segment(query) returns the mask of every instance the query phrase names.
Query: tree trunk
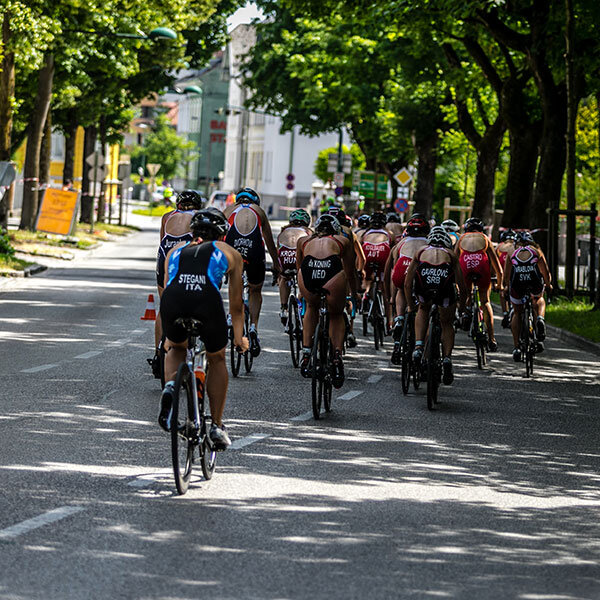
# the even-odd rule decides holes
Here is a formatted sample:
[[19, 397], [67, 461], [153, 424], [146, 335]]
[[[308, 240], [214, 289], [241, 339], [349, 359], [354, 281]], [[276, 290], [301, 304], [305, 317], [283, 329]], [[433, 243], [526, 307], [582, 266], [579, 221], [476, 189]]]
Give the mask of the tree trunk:
[[533, 190], [538, 153], [539, 127], [535, 123], [533, 126], [525, 127], [519, 130], [511, 131], [510, 136], [510, 163], [506, 191], [506, 198], [502, 222], [502, 226], [516, 228], [528, 227], [529, 208]]
[[46, 121], [40, 151], [39, 174], [40, 202], [46, 188], [49, 187], [50, 181], [51, 151], [52, 144], [51, 137], [52, 123], [51, 112], [49, 109]]
[[413, 198], [415, 203], [413, 212], [418, 212], [423, 214], [430, 218], [431, 214], [435, 180], [435, 174], [437, 162], [437, 149], [438, 135], [437, 130], [428, 136], [421, 139], [415, 137], [414, 142], [417, 158], [417, 180], [416, 189]]
[[63, 185], [68, 186], [69, 182], [73, 183], [74, 179], [75, 144], [78, 125], [77, 113], [73, 108], [69, 112], [69, 122], [67, 127], [64, 132], [65, 140], [65, 155], [63, 173]]
[[23, 201], [20, 228], [34, 230], [38, 209], [39, 160], [43, 133], [50, 105], [54, 72], [54, 58], [52, 54], [46, 54], [44, 58], [44, 65], [38, 74], [38, 87], [35, 102], [35, 108], [30, 122], [27, 129], [27, 143], [24, 168], [24, 178]]
[[88, 174], [90, 170], [90, 166], [85, 161], [86, 157], [93, 153], [95, 150], [97, 135], [97, 128], [95, 124], [85, 127], [82, 178], [82, 189], [81, 202], [80, 221], [90, 223], [94, 202], [93, 195], [95, 191], [90, 189], [93, 182], [89, 179]]
[[[13, 114], [12, 107], [12, 100], [15, 90], [15, 60], [14, 53], [8, 52], [4, 54], [0, 66], [0, 161], [9, 161], [11, 156], [11, 138]], [[14, 188], [10, 185], [0, 199], [0, 230], [7, 230], [10, 202]], [[6, 11], [3, 18], [2, 29], [2, 45], [5, 50], [8, 46], [11, 37], [10, 22], [10, 12]]]

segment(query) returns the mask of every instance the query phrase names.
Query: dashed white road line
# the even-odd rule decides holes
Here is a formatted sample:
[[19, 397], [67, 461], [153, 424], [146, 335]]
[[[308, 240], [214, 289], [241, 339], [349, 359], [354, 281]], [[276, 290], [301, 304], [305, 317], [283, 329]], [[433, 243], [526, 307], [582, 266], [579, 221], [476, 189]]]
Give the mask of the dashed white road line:
[[46, 365], [42, 365], [22, 370], [20, 371], [23, 373], [35, 373], [47, 370], [54, 368], [58, 366], [57, 364], [44, 364]]
[[379, 382], [382, 378], [384, 376], [380, 375], [372, 375], [368, 377], [367, 382], [367, 383], [371, 384]]
[[40, 515], [11, 526], [0, 531], [0, 540], [11, 539], [35, 529], [60, 520], [85, 509], [80, 506], [66, 506], [51, 510]]
[[245, 447], [258, 441], [262, 440], [266, 438], [271, 437], [271, 434], [257, 433], [249, 435], [243, 438], [238, 439], [233, 442], [230, 449], [237, 450]]
[[88, 352], [78, 355], [73, 358], [78, 359], [87, 359], [92, 358], [101, 354], [103, 352], [99, 351], [88, 351]]
[[337, 398], [339, 400], [350, 400], [364, 393], [364, 391], [352, 390], [348, 392]]
[[120, 346], [125, 345], [131, 342], [133, 340], [130, 338], [125, 338], [123, 339], [115, 340], [111, 342], [110, 343], [111, 346]]
[[291, 418], [290, 420], [293, 421], [305, 421], [309, 420], [314, 417], [313, 416], [313, 412], [312, 411], [308, 411], [308, 412], [301, 414]]

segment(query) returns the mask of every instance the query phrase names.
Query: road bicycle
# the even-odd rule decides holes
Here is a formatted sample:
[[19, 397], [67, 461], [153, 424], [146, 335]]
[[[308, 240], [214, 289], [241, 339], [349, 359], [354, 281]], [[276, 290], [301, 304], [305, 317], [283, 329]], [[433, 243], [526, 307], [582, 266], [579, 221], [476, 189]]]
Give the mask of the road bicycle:
[[483, 369], [487, 362], [486, 355], [487, 346], [488, 342], [488, 338], [483, 317], [483, 311], [481, 303], [478, 285], [477, 286], [478, 277], [474, 277], [473, 284], [471, 312], [471, 323], [470, 336], [475, 344], [477, 356], [477, 364], [479, 369]]
[[[246, 373], [250, 373], [253, 365], [253, 357], [249, 349], [242, 353], [239, 352], [234, 342], [233, 327], [231, 323], [231, 318], [229, 315], [228, 320], [228, 336], [230, 340], [230, 360], [231, 370], [233, 377], [237, 377], [239, 373], [242, 357], [243, 355], [244, 365]], [[249, 299], [249, 284], [245, 270], [242, 277], [243, 283], [243, 290], [242, 294], [244, 307], [244, 321], [243, 336], [250, 340], [249, 332], [250, 326], [250, 315], [248, 299]]]
[[327, 303], [327, 290], [320, 289], [319, 319], [315, 330], [311, 355], [311, 369], [312, 379], [311, 383], [313, 416], [315, 420], [320, 419], [321, 408], [322, 404], [326, 412], [330, 412], [332, 395], [332, 375], [333, 347], [329, 334], [329, 313]]
[[524, 361], [526, 370], [526, 377], [528, 378], [533, 375], [534, 358], [538, 344], [534, 318], [534, 312], [531, 297], [528, 295], [526, 299], [521, 317], [521, 329], [519, 339], [519, 347], [521, 351], [522, 360]]
[[[372, 269], [374, 274], [374, 278], [370, 288], [369, 297], [369, 308], [367, 318], [367, 322], [372, 324], [373, 328], [375, 349], [378, 350], [380, 346], [383, 346], [385, 333], [385, 313], [381, 279], [378, 264], [369, 263], [368, 267]], [[363, 333], [365, 328], [365, 318], [363, 314]]]
[[443, 356], [441, 335], [442, 331], [438, 308], [436, 304], [433, 304], [430, 310], [427, 339], [424, 345], [422, 359], [420, 365], [413, 365], [414, 372], [413, 379], [415, 385], [415, 389], [418, 389], [418, 382], [422, 380], [426, 381], [427, 387], [427, 409], [433, 410], [438, 401], [438, 393], [440, 384], [442, 380], [442, 364]]
[[203, 342], [198, 337], [203, 324], [194, 318], [179, 318], [174, 323], [183, 327], [188, 335], [188, 346], [186, 360], [179, 365], [173, 388], [173, 401], [170, 418], [171, 454], [176, 488], [179, 494], [185, 494], [188, 488], [194, 463], [194, 453], [197, 448], [202, 472], [206, 480], [212, 479], [216, 464], [216, 452], [209, 436], [210, 426], [213, 420], [206, 413], [205, 398], [206, 354]]
[[414, 350], [415, 336], [414, 324], [416, 312], [407, 312], [405, 317], [400, 340], [401, 372], [402, 391], [405, 396], [408, 392], [411, 379], [413, 375], [413, 367], [412, 354]]
[[286, 333], [288, 334], [291, 357], [294, 368], [299, 367], [299, 361], [302, 344], [303, 327], [302, 320], [301, 302], [298, 298], [297, 270], [287, 270], [282, 274], [287, 280], [287, 284], [291, 289], [288, 301], [288, 317], [286, 325]]

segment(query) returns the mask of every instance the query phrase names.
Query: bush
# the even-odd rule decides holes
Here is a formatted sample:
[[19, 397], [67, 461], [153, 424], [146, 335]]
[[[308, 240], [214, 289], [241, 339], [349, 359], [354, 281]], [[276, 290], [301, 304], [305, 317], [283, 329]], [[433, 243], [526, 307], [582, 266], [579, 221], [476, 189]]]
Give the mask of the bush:
[[14, 256], [15, 251], [11, 244], [7, 233], [0, 233], [0, 254], [10, 256]]

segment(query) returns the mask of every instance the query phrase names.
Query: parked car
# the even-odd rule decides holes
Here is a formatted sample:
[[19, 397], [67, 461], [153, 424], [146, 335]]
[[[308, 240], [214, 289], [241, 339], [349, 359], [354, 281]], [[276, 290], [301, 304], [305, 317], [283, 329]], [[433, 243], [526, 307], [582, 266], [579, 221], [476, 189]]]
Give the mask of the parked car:
[[211, 193], [211, 195], [207, 205], [209, 207], [214, 207], [222, 211], [226, 208], [226, 203], [228, 195], [229, 195], [227, 191], [217, 190]]

